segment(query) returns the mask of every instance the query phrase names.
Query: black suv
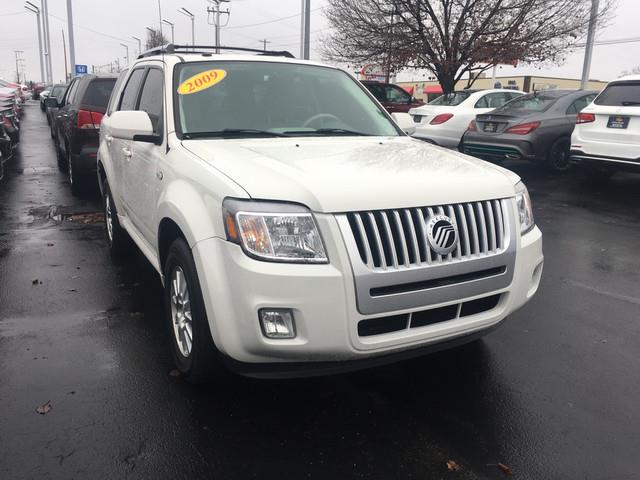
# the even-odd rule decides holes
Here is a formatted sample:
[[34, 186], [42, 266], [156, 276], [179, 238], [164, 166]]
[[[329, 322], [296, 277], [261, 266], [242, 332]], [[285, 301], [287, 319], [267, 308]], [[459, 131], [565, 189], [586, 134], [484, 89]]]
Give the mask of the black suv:
[[59, 168], [67, 168], [72, 192], [77, 195], [84, 185], [89, 186], [97, 185], [96, 174], [97, 154], [99, 142], [99, 127], [106, 108], [117, 77], [113, 75], [86, 75], [73, 79], [61, 100], [49, 97], [46, 101], [46, 107], [58, 109], [52, 119], [52, 136], [56, 145]]

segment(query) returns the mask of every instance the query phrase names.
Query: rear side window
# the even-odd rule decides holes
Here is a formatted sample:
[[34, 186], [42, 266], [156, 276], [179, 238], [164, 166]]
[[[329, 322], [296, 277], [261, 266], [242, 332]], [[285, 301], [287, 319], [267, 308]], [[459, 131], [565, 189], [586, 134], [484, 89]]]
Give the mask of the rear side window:
[[386, 97], [385, 92], [383, 86], [379, 85], [371, 84], [365, 84], [365, 86], [374, 96], [377, 100], [382, 102], [386, 101]]
[[457, 92], [449, 94], [443, 95], [428, 103], [430, 105], [453, 106], [457, 106], [467, 99], [472, 94], [469, 92]]
[[594, 103], [598, 105], [609, 106], [640, 106], [640, 82], [621, 82], [608, 85], [602, 93], [595, 99]]
[[387, 101], [397, 103], [411, 103], [411, 96], [405, 91], [399, 87], [391, 85], [386, 86], [386, 95]]
[[160, 133], [160, 129], [163, 109], [163, 75], [162, 71], [156, 68], [152, 68], [148, 72], [141, 94], [138, 110], [145, 111], [150, 117], [154, 133]]
[[69, 88], [66, 93], [65, 104], [70, 104], [71, 102], [72, 104], [75, 99], [75, 95], [78, 88], [79, 80], [75, 80], [70, 84]]
[[141, 68], [134, 70], [131, 74], [123, 92], [119, 110], [135, 110], [137, 105], [137, 101], [139, 89], [145, 70]]
[[531, 113], [547, 111], [560, 97], [559, 93], [551, 92], [537, 92], [535, 93], [521, 96], [505, 104], [501, 107], [497, 109], [494, 113], [507, 114], [516, 114], [529, 112]]
[[96, 79], [90, 82], [84, 93], [82, 104], [89, 105], [95, 107], [99, 107], [106, 109], [108, 102], [116, 80], [113, 78], [106, 79]]
[[579, 98], [573, 102], [567, 110], [567, 115], [576, 114], [582, 110], [592, 102], [595, 96], [594, 94], [590, 94]]
[[120, 74], [112, 91], [107, 110], [107, 115], [110, 115], [113, 111], [117, 102], [117, 93], [120, 89], [121, 85], [126, 77], [129, 69], [125, 69]]

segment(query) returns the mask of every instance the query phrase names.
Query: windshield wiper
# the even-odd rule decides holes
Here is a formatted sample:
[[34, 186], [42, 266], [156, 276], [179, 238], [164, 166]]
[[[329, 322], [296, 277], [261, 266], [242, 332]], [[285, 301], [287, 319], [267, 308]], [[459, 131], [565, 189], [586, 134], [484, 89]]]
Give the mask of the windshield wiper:
[[319, 128], [321, 129], [307, 130], [288, 130], [284, 133], [292, 135], [303, 135], [308, 134], [310, 135], [323, 134], [352, 135], [357, 136], [375, 136], [368, 133], [351, 130], [347, 129], [339, 128]]
[[624, 101], [622, 102], [621, 102], [623, 106], [635, 106], [640, 105], [640, 102], [634, 101]]
[[232, 129], [228, 128], [223, 130], [215, 131], [192, 132], [184, 133], [183, 135], [185, 139], [205, 138], [224, 137], [260, 137], [264, 136], [273, 137], [290, 137], [287, 134], [265, 130], [253, 129]]

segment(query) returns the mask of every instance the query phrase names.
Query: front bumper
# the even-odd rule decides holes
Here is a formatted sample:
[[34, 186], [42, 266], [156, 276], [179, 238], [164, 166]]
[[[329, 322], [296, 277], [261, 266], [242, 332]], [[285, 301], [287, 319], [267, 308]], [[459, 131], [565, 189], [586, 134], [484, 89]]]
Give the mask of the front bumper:
[[[543, 261], [541, 234], [537, 228], [517, 240], [518, 244], [512, 279], [508, 286], [467, 297], [374, 315], [363, 315], [358, 311], [352, 267], [336, 220], [332, 215], [317, 215], [316, 219], [323, 234], [330, 263], [326, 265], [301, 265], [260, 262], [247, 257], [238, 246], [217, 237], [196, 243], [193, 250], [212, 333], [216, 345], [232, 368], [246, 375], [263, 376], [303, 376], [355, 369], [398, 360], [473, 339], [499, 324], [506, 316], [526, 303], [536, 292], [540, 279]], [[363, 320], [434, 309], [500, 293], [500, 301], [493, 309], [479, 313], [418, 327], [371, 336], [359, 336], [358, 323]], [[263, 337], [258, 319], [258, 309], [268, 307], [293, 309], [298, 336], [294, 339], [274, 340]]]

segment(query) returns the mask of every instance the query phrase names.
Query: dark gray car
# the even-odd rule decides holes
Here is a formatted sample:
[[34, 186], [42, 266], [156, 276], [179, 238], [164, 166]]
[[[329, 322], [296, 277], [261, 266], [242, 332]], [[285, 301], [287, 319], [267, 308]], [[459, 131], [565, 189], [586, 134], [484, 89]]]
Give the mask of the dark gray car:
[[586, 90], [547, 90], [536, 92], [519, 97], [509, 102], [490, 113], [476, 116], [476, 121], [472, 121], [460, 142], [459, 149], [464, 153], [487, 160], [500, 162], [506, 159], [523, 159], [544, 165], [556, 171], [567, 170], [571, 165], [568, 157], [571, 141], [571, 137], [577, 114], [595, 98], [597, 92]]

